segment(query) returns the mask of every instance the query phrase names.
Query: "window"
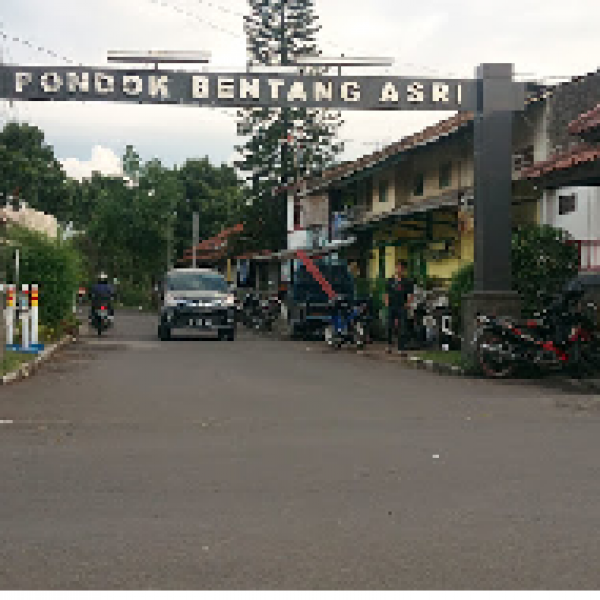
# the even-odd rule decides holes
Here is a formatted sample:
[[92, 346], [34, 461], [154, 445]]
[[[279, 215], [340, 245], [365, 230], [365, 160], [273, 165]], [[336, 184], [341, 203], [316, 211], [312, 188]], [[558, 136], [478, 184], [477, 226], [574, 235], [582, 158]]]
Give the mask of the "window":
[[416, 196], [422, 196], [424, 193], [424, 174], [420, 174], [415, 177], [414, 181], [413, 190], [413, 195]]
[[532, 166], [534, 163], [534, 146], [530, 145], [514, 153], [513, 158], [513, 169], [515, 174], [519, 174], [525, 169]]
[[569, 195], [559, 195], [559, 215], [563, 215], [571, 213], [575, 211], [576, 207], [576, 194], [571, 194]]
[[439, 175], [439, 188], [445, 188], [451, 185], [452, 166], [452, 162], [446, 162], [441, 165]]
[[388, 201], [389, 184], [387, 180], [382, 180], [379, 184], [379, 189], [378, 193], [379, 201], [380, 202], [384, 203]]

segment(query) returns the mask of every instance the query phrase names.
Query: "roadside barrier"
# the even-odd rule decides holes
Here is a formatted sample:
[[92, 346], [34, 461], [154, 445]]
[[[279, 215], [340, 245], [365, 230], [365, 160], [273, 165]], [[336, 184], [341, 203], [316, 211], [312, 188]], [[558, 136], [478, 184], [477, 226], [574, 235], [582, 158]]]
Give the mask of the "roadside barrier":
[[[38, 285], [23, 284], [17, 300], [17, 292], [15, 284], [8, 284], [7, 289], [7, 306], [5, 310], [6, 344], [7, 349], [27, 353], [38, 353], [44, 349], [44, 344], [39, 344], [39, 289]], [[15, 335], [16, 323], [19, 319], [21, 324], [20, 331], [20, 344], [15, 343]]]

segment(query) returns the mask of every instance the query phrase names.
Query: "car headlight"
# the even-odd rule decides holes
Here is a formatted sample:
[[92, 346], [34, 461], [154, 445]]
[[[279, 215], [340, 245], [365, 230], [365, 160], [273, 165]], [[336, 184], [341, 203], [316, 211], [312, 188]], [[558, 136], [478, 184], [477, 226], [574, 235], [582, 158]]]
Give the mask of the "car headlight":
[[170, 294], [166, 294], [165, 296], [164, 303], [165, 307], [175, 307], [178, 305], [179, 301], [176, 297]]

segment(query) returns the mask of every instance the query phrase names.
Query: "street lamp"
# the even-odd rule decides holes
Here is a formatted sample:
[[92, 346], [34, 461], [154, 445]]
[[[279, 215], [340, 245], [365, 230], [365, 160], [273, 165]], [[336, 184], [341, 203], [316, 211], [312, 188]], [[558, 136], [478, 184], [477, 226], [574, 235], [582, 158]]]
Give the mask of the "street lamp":
[[336, 66], [340, 67], [349, 66], [361, 67], [380, 66], [392, 66], [395, 61], [393, 58], [378, 57], [379, 58], [369, 57], [332, 57], [310, 56], [296, 57], [294, 64], [304, 66]]
[[180, 64], [187, 63], [209, 63], [211, 58], [211, 53], [207, 51], [154, 51], [108, 51], [107, 56], [108, 62], [147, 64], [154, 64], [156, 69], [158, 69], [158, 64], [171, 63], [176, 63]]

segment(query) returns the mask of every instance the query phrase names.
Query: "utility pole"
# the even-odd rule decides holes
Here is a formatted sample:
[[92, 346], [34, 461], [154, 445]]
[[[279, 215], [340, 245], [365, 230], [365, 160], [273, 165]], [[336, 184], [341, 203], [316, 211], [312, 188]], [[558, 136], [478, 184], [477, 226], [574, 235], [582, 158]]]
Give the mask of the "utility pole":
[[[289, 136], [290, 125], [289, 108], [285, 107], [282, 110], [283, 132], [284, 137], [281, 149], [281, 163], [282, 167], [281, 182], [283, 188], [287, 187], [289, 177], [288, 166]], [[286, 36], [286, 6], [287, 0], [281, 0], [281, 23], [280, 58], [282, 67], [288, 66], [289, 62], [288, 50]], [[282, 202], [287, 210], [287, 191], [284, 189], [282, 193]], [[287, 249], [287, 224], [286, 227], [286, 242], [285, 246]]]
[[[5, 331], [5, 321], [4, 317], [5, 305], [5, 296], [7, 281], [4, 270], [3, 255], [0, 261], [0, 371], [2, 370], [2, 366], [4, 361], [6, 340]], [[2, 216], [0, 216], [0, 250], [4, 250], [5, 240], [5, 233], [7, 226], [7, 220]]]
[[194, 211], [193, 216], [193, 268], [196, 269], [197, 267], [197, 247], [199, 243], [199, 213]]
[[[287, 213], [289, 209], [287, 183], [288, 185], [288, 161], [290, 118], [288, 107], [282, 108], [284, 138], [281, 149], [282, 175], [282, 186], [283, 188], [281, 201], [284, 207], [285, 237], [284, 249], [288, 249], [289, 244], [288, 223], [289, 219]], [[289, 61], [286, 33], [285, 9], [287, 0], [282, 0], [281, 9], [281, 65], [284, 67], [288, 65]], [[294, 262], [293, 258], [290, 262], [289, 278], [291, 283], [294, 278]]]

